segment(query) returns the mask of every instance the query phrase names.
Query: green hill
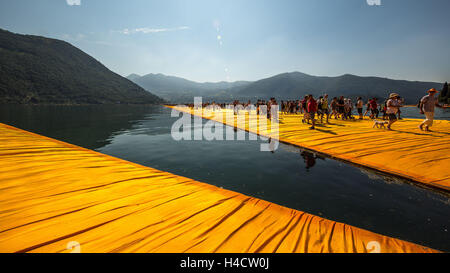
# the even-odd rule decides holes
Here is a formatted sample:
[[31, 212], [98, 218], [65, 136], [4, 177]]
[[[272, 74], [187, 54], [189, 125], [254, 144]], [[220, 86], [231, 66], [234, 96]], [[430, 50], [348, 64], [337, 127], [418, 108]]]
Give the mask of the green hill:
[[160, 98], [146, 91], [132, 82], [111, 71], [95, 59], [68, 43], [63, 41], [37, 36], [16, 34], [0, 29], [0, 103], [23, 104], [29, 103], [40, 104], [154, 104], [163, 102]]

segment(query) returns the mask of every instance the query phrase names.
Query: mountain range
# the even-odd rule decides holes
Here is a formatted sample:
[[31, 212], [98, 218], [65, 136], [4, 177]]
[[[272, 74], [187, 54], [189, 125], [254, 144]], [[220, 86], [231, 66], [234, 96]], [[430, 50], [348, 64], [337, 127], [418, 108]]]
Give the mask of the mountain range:
[[169, 101], [179, 103], [186, 102], [192, 102], [194, 96], [202, 96], [205, 100], [228, 101], [234, 99], [247, 100], [266, 99], [273, 97], [281, 100], [286, 99], [299, 99], [307, 94], [311, 94], [317, 97], [326, 93], [331, 97], [339, 96], [354, 97], [360, 96], [364, 98], [375, 97], [382, 99], [388, 97], [389, 93], [395, 92], [400, 94], [405, 99], [406, 103], [415, 103], [426, 94], [427, 90], [431, 88], [441, 89], [443, 84], [434, 82], [426, 82], [399, 80], [377, 77], [364, 77], [348, 74], [335, 77], [314, 76], [299, 72], [291, 72], [252, 82], [248, 81], [209, 83], [199, 83], [176, 77], [159, 74], [150, 74], [143, 76], [133, 74], [127, 77], [145, 89], [154, 93]]
[[237, 88], [241, 88], [251, 83], [251, 82], [242, 81], [232, 82], [220, 82], [214, 83], [210, 82], [200, 83], [188, 80], [180, 77], [168, 76], [161, 74], [149, 74], [142, 76], [136, 74], [132, 74], [126, 77], [145, 89], [154, 93], [163, 98], [172, 102], [192, 101], [194, 96], [200, 96], [211, 99], [220, 98], [230, 98], [229, 90], [234, 90]]
[[163, 100], [140, 87], [131, 81], [111, 71], [95, 59], [79, 49], [64, 41], [37, 36], [16, 34], [0, 29], [0, 103], [19, 104], [118, 104], [160, 104]]

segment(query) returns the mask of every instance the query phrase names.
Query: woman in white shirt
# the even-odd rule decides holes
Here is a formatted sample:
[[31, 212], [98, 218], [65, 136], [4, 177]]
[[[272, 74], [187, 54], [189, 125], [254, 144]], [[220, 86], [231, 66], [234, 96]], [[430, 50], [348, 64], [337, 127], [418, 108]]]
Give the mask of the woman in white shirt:
[[390, 94], [389, 98], [386, 104], [387, 104], [387, 106], [386, 113], [389, 119], [389, 122], [386, 129], [391, 130], [391, 125], [397, 121], [397, 114], [399, 110], [400, 107], [402, 107], [400, 103], [399, 98], [400, 97], [397, 93], [394, 93]]

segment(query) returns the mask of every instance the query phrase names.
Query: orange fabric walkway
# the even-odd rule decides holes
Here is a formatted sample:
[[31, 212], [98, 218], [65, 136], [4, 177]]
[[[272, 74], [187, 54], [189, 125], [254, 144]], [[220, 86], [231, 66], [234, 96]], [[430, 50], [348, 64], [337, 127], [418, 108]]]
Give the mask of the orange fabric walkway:
[[0, 123], [0, 252], [71, 252], [68, 248], [71, 244], [79, 244], [81, 252], [279, 252], [366, 252], [370, 251], [391, 252], [433, 252], [432, 249], [380, 235], [354, 227], [324, 219], [319, 217], [165, 172], [142, 166], [8, 126]]

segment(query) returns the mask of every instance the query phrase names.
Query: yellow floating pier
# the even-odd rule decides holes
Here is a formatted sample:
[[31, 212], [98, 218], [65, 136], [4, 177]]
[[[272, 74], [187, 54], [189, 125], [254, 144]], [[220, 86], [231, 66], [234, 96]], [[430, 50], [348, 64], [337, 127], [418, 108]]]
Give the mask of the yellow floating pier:
[[237, 124], [235, 116], [234, 122], [228, 122], [225, 117], [228, 110], [212, 111], [203, 109], [203, 114], [195, 112], [191, 109], [186, 107], [176, 107], [168, 106], [182, 112], [186, 112], [254, 133], [284, 142], [309, 149], [340, 159], [388, 173], [399, 176], [450, 192], [450, 121], [436, 119], [432, 128], [433, 132], [422, 132], [418, 127], [422, 121], [418, 119], [405, 119], [398, 121], [392, 126], [393, 132], [382, 129], [372, 128], [373, 122], [367, 119], [363, 120], [346, 121], [330, 119], [330, 124], [323, 125], [318, 123], [315, 130], [309, 130], [310, 125], [302, 124], [301, 115], [291, 114], [280, 114], [279, 130], [272, 131], [268, 124], [267, 129], [259, 128], [257, 118], [253, 115], [247, 115], [245, 125]]
[[8, 126], [0, 123], [0, 252], [71, 252], [71, 246], [79, 245], [82, 252], [287, 252], [435, 252], [434, 250], [411, 243], [377, 234], [344, 224], [335, 222], [295, 210], [165, 172], [142, 166]]

